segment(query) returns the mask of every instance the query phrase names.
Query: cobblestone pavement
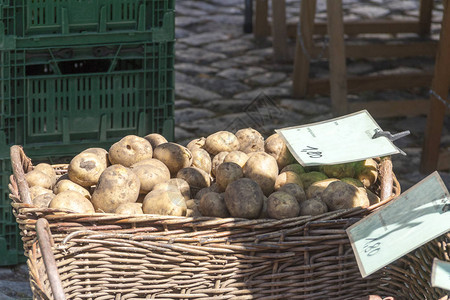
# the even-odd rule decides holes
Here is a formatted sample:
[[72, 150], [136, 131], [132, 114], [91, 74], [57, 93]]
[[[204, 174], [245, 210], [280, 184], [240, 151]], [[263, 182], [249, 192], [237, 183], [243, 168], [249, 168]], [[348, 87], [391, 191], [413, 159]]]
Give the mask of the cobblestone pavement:
[[[303, 99], [293, 99], [291, 93], [293, 63], [278, 63], [274, 61], [270, 39], [256, 41], [251, 34], [244, 34], [242, 30], [244, 4], [244, 0], [177, 0], [176, 5], [177, 12], [176, 23], [176, 99], [175, 106], [176, 125], [175, 134], [177, 142], [186, 143], [193, 138], [207, 135], [218, 130], [231, 130], [250, 125], [268, 136], [276, 128], [310, 123], [331, 118], [329, 96], [320, 96]], [[420, 157], [426, 121], [425, 116], [407, 118], [376, 119], [384, 130], [395, 132], [410, 130], [410, 135], [395, 143], [409, 155], [405, 156], [397, 155], [393, 157], [394, 169], [404, 191], [424, 177], [419, 171]], [[390, 1], [386, 0], [344, 0], [345, 19], [349, 20], [371, 18], [412, 19], [418, 15], [419, 0]], [[381, 73], [400, 73], [414, 71], [433, 70], [434, 59], [430, 58], [413, 59], [363, 60], [348, 60], [348, 70], [350, 74], [361, 75]], [[26, 277], [26, 266], [11, 268], [0, 268], [0, 299], [19, 299], [25, 295], [31, 295]], [[350, 101], [361, 101], [427, 98], [428, 89], [413, 88], [403, 91], [365, 92], [355, 95], [349, 95]], [[273, 100], [277, 109], [275, 114], [264, 114], [265, 107], [254, 108], [253, 113], [245, 109], [262, 92]], [[437, 40], [442, 12], [442, 5], [436, 0], [433, 16], [432, 37]], [[316, 77], [328, 76], [327, 61], [314, 61], [311, 66], [311, 74]], [[287, 9], [288, 19], [294, 20], [298, 17], [299, 1], [287, 0]], [[441, 146], [450, 147], [450, 119], [446, 116]], [[325, 0], [318, 0], [317, 17], [323, 20], [326, 16]], [[450, 172], [440, 172], [445, 182], [450, 186]], [[377, 38], [391, 39], [392, 37], [378, 34]], [[255, 116], [255, 112], [263, 112], [264, 118]]]

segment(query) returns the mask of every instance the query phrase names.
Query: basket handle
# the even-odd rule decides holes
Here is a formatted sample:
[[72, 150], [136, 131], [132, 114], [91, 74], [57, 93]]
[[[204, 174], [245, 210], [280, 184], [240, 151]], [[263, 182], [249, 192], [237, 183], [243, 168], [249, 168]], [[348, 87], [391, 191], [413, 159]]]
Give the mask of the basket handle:
[[36, 223], [36, 231], [39, 243], [39, 245], [50, 284], [54, 300], [66, 300], [62, 285], [57, 268], [55, 258], [52, 251], [52, 246], [54, 246], [53, 240], [51, 237], [48, 221], [44, 218], [39, 218]]
[[390, 156], [386, 156], [381, 158], [380, 168], [379, 170], [381, 182], [381, 188], [380, 197], [381, 201], [382, 201], [389, 198], [392, 194], [393, 184], [393, 174], [392, 167], [393, 169], [391, 158]]
[[[32, 205], [29, 189], [29, 187], [25, 177], [24, 167], [30, 168], [31, 162], [29, 158], [27, 158], [21, 146], [13, 145], [10, 149], [11, 162], [14, 176], [18, 186], [20, 199], [23, 203]], [[24, 166], [26, 162], [27, 166]]]

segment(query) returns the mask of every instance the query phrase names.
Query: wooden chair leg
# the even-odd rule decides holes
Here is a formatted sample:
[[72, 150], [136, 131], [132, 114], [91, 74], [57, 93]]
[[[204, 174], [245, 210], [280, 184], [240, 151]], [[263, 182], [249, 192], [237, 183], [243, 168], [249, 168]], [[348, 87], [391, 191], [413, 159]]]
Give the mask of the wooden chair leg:
[[342, 7], [342, 0], [327, 0], [328, 33], [329, 35], [329, 49], [330, 89], [332, 105], [332, 111], [334, 115], [338, 116], [348, 113], [347, 90], [347, 82], [346, 59], [345, 51], [344, 30]]
[[272, 39], [273, 43], [274, 57], [276, 61], [288, 61], [289, 59], [288, 49], [287, 42], [287, 36], [286, 13], [286, 0], [272, 0]]
[[[444, 104], [433, 96], [431, 96], [430, 110], [428, 114], [421, 163], [421, 172], [426, 173], [430, 173], [437, 169], [440, 149], [440, 143], [446, 108]], [[450, 0], [444, 0], [444, 15], [442, 23], [440, 38], [436, 60], [433, 80], [431, 89], [439, 95], [442, 99], [447, 99], [450, 86], [450, 58], [450, 31]]]
[[423, 36], [430, 34], [432, 16], [432, 12], [434, 1], [435, 0], [420, 0], [419, 22], [419, 34]]
[[268, 22], [268, 0], [256, 0], [255, 7], [255, 16], [253, 29], [254, 37], [257, 38], [264, 38], [269, 36], [270, 34], [270, 26]]
[[305, 53], [305, 49], [309, 53], [311, 53], [313, 48], [313, 38], [314, 22], [316, 10], [316, 0], [302, 0], [300, 8], [300, 32], [301, 36], [297, 36], [296, 48], [294, 58], [293, 87], [293, 96], [295, 97], [302, 98], [306, 96], [309, 77], [310, 65], [310, 59], [309, 54]]

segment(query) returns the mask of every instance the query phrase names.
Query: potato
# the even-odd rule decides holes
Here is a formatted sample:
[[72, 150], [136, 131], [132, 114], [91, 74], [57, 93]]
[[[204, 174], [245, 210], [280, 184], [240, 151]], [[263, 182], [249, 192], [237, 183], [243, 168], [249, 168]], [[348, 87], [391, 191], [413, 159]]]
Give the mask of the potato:
[[131, 166], [131, 167], [135, 167], [143, 165], [149, 165], [156, 168], [160, 168], [164, 169], [168, 167], [165, 164], [159, 160], [154, 158], [150, 158], [150, 159], [143, 160], [136, 163], [132, 165]]
[[189, 217], [198, 217], [202, 216], [201, 212], [199, 211], [199, 207], [200, 201], [196, 199], [191, 199], [186, 201], [187, 210], [186, 211], [186, 216]]
[[140, 194], [146, 194], [152, 190], [156, 184], [165, 182], [170, 179], [170, 171], [165, 165], [161, 163], [164, 166], [157, 166], [150, 164], [131, 165], [131, 170], [136, 174], [139, 179], [140, 183]]
[[88, 152], [81, 152], [72, 159], [68, 167], [68, 175], [70, 180], [84, 187], [89, 187], [93, 185], [96, 185], [102, 173], [107, 167], [107, 163], [96, 154]]
[[192, 209], [199, 206], [200, 200], [196, 199], [190, 199], [185, 201], [186, 205], [186, 206], [188, 209]]
[[174, 216], [185, 216], [187, 208], [184, 197], [182, 195], [178, 190], [154, 190], [147, 194], [143, 202], [143, 212], [146, 214], [171, 215]]
[[265, 152], [269, 154], [275, 158], [277, 163], [280, 170], [286, 166], [295, 162], [294, 158], [287, 147], [285, 142], [281, 136], [277, 132], [266, 139], [264, 146]]
[[353, 177], [355, 174], [355, 164], [353, 163], [341, 163], [343, 164], [327, 165], [323, 165], [321, 169], [324, 174], [331, 178], [335, 178], [339, 179], [347, 177]]
[[223, 162], [233, 162], [237, 164], [242, 168], [243, 168], [249, 157], [248, 156], [248, 155], [241, 151], [233, 151], [228, 153], [223, 160]]
[[315, 216], [320, 215], [327, 212], [328, 210], [327, 205], [318, 197], [317, 197], [306, 200], [300, 204], [300, 215], [303, 216]]
[[114, 213], [118, 214], [129, 215], [135, 215], [144, 214], [142, 208], [142, 203], [123, 203], [116, 208]]
[[300, 177], [302, 181], [304, 189], [308, 189], [308, 188], [312, 183], [326, 179], [328, 179], [328, 178], [324, 173], [316, 171], [312, 171], [312, 172], [301, 174], [300, 173]]
[[303, 184], [299, 174], [296, 173], [292, 171], [286, 171], [284, 172], [279, 174], [276, 179], [274, 187], [276, 191], [277, 190], [278, 190], [283, 186], [288, 183], [294, 183], [302, 187], [303, 189]]
[[212, 134], [207, 137], [203, 148], [212, 155], [216, 155], [221, 152], [227, 151], [228, 152], [239, 150], [240, 146], [239, 141], [236, 136], [232, 133], [227, 131], [219, 131]]
[[330, 178], [318, 181], [317, 181], [311, 184], [306, 190], [306, 195], [307, 199], [315, 198], [316, 197], [321, 195], [322, 193], [331, 182], [339, 181], [338, 179], [334, 178]]
[[190, 188], [191, 195], [194, 195], [203, 188], [211, 186], [210, 185], [210, 179], [209, 174], [204, 171], [201, 169], [194, 167], [188, 167], [180, 170], [177, 174], [177, 178], [183, 179], [184, 180], [189, 184]]
[[280, 219], [293, 218], [298, 216], [300, 210], [300, 206], [298, 202], [295, 197], [285, 192], [274, 192], [268, 197], [267, 204], [267, 212], [270, 218], [276, 219]]
[[199, 205], [199, 210], [201, 214], [205, 216], [216, 217], [220, 217], [225, 218], [231, 216], [225, 204], [224, 198], [224, 194], [214, 193], [216, 192], [211, 192], [202, 196]]
[[134, 164], [142, 160], [148, 159], [152, 158], [153, 154], [153, 150], [150, 142], [143, 138], [139, 137], [135, 135], [128, 135], [112, 145], [109, 150], [109, 159], [112, 164], [120, 164], [126, 167], [129, 167]]
[[190, 166], [196, 167], [203, 170], [207, 173], [209, 174], [211, 173], [212, 163], [211, 158], [209, 154], [206, 150], [200, 148], [196, 148], [191, 151], [192, 155], [192, 165]]
[[207, 187], [202, 189], [198, 192], [195, 195], [195, 199], [200, 200], [203, 195], [209, 192], [215, 192], [219, 193], [221, 192], [217, 184], [218, 183], [214, 183]]
[[369, 200], [369, 202], [370, 206], [374, 205], [380, 202], [381, 202], [380, 196], [379, 198], [375, 193], [374, 193], [368, 189], [363, 187], [358, 187], [359, 190], [363, 193], [365, 192]]
[[345, 178], [341, 178], [340, 180], [347, 183], [354, 185], [354, 186], [359, 188], [360, 187], [364, 187], [363, 183], [359, 180], [354, 178], [346, 177]]
[[76, 213], [87, 214], [92, 214], [95, 212], [92, 203], [83, 195], [75, 191], [70, 190], [66, 190], [58, 194], [53, 198], [49, 204], [49, 208], [53, 208], [64, 209], [72, 211]]
[[40, 186], [33, 186], [29, 188], [31, 199], [32, 200], [40, 195], [49, 193], [52, 194], [53, 194], [53, 191], [49, 189], [44, 188]]
[[154, 157], [164, 163], [169, 169], [171, 177], [175, 177], [179, 170], [191, 166], [192, 162], [192, 155], [191, 151], [184, 147], [180, 145], [170, 142], [168, 143], [161, 144], [154, 149]]
[[100, 158], [102, 162], [104, 162], [107, 167], [111, 165], [110, 161], [109, 160], [109, 156], [108, 151], [102, 148], [98, 148], [94, 147], [95, 148], [89, 148], [82, 151], [81, 153], [91, 153], [96, 155]]
[[293, 163], [295, 164], [290, 164], [284, 167], [280, 172], [281, 173], [288, 171], [290, 171], [294, 172], [298, 174], [301, 174], [306, 173], [306, 172], [303, 166], [297, 163]]
[[91, 199], [91, 195], [88, 190], [81, 186], [67, 179], [65, 179], [58, 181], [58, 182], [53, 189], [54, 194], [58, 194], [64, 191], [70, 190], [78, 192], [88, 199], [89, 200]]
[[137, 201], [140, 189], [140, 182], [138, 176], [130, 169], [118, 164], [109, 167], [101, 174], [96, 188], [92, 195], [91, 201], [96, 211], [99, 212], [113, 213], [119, 205], [130, 202], [133, 203]]
[[152, 148], [153, 149], [154, 149], [161, 144], [166, 143], [168, 142], [166, 138], [163, 136], [157, 133], [153, 133], [145, 136], [144, 139], [145, 139], [151, 144]]
[[186, 147], [188, 149], [191, 151], [198, 148], [203, 148], [205, 144], [206, 140], [206, 138], [202, 137], [201, 138], [195, 139], [189, 142]]
[[212, 168], [211, 173], [214, 177], [216, 175], [216, 171], [219, 165], [223, 163], [225, 158], [229, 153], [230, 152], [225, 151], [223, 152], [221, 152], [213, 157], [212, 162]]
[[41, 164], [36, 165], [33, 170], [35, 170], [40, 171], [50, 177], [52, 184], [51, 186], [53, 187], [55, 185], [56, 181], [56, 173], [54, 169], [50, 164], [44, 163], [39, 163]]
[[216, 171], [216, 182], [218, 187], [221, 192], [225, 191], [226, 187], [232, 182], [243, 177], [243, 171], [241, 167], [237, 164], [232, 162], [225, 162], [220, 165], [219, 166]]
[[369, 199], [367, 198], [367, 194], [365, 195], [352, 185], [341, 181], [336, 181], [329, 184], [327, 188], [324, 190], [321, 196], [322, 201], [324, 201], [328, 207], [330, 211], [334, 211], [334, 210], [351, 208], [360, 206], [364, 208], [369, 207]]
[[190, 186], [189, 185], [184, 179], [178, 178], [173, 178], [164, 183], [160, 183], [154, 186], [153, 190], [163, 190], [167, 191], [172, 190], [178, 190], [183, 196], [185, 200], [187, 200], [191, 198]]
[[33, 205], [37, 207], [43, 208], [47, 208], [48, 207], [50, 202], [52, 201], [55, 196], [55, 194], [51, 193], [45, 193], [33, 198], [32, 201]]
[[281, 192], [285, 192], [294, 196], [299, 203], [300, 203], [306, 200], [306, 195], [304, 190], [300, 185], [293, 183], [288, 183], [284, 185], [277, 191]]
[[246, 128], [240, 130], [236, 132], [235, 136], [236, 136], [239, 142], [240, 146], [239, 150], [245, 153], [254, 152], [263, 152], [264, 150], [264, 139], [262, 135], [256, 130], [252, 128]]
[[267, 211], [267, 202], [268, 198], [265, 196], [264, 195], [263, 202], [263, 206], [262, 206], [260, 214], [258, 218], [261, 219], [266, 219], [270, 218]]
[[244, 176], [253, 180], [259, 184], [263, 191], [265, 196], [269, 196], [274, 189], [275, 184], [278, 174], [278, 167], [275, 158], [268, 154], [263, 152], [255, 152], [248, 160], [243, 169]]
[[224, 197], [226, 206], [232, 217], [253, 219], [259, 217], [263, 204], [264, 195], [259, 185], [254, 181], [248, 178], [242, 178], [233, 182], [228, 185], [225, 191]]
[[362, 182], [365, 187], [369, 187], [373, 185], [376, 181], [378, 177], [378, 166], [377, 162], [373, 159], [366, 159], [365, 161], [357, 162], [356, 165], [356, 178], [357, 178]]
[[40, 186], [47, 189], [51, 189], [52, 187], [52, 178], [46, 174], [38, 170], [33, 170], [25, 174], [25, 178], [27, 182], [30, 187], [35, 186]]

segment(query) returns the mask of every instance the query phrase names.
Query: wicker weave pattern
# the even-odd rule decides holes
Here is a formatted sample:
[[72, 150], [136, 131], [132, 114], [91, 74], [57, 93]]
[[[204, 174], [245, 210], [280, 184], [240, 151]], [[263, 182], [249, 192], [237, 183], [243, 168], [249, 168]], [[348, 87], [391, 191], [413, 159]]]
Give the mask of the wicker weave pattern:
[[[427, 299], [437, 299], [434, 295], [443, 295], [441, 290], [431, 291], [427, 279], [430, 270], [422, 270], [420, 262], [445, 255], [448, 261], [447, 237], [441, 248], [433, 246], [418, 257], [415, 265], [409, 262], [410, 256], [403, 262], [382, 270], [366, 278], [361, 278], [345, 229], [369, 213], [374, 207], [367, 209], [358, 208], [327, 213], [316, 217], [300, 217], [284, 220], [251, 220], [232, 218], [193, 218], [150, 215], [126, 216], [107, 214], [82, 215], [69, 213], [59, 214], [62, 210], [39, 208], [23, 203], [22, 198], [27, 196], [19, 189], [21, 177], [16, 175], [10, 185], [13, 208], [23, 235], [24, 245], [29, 257], [30, 279], [35, 299], [53, 299], [46, 268], [42, 261], [39, 244], [36, 238], [36, 222], [40, 217], [48, 220], [54, 244], [53, 250], [59, 274], [67, 299], [283, 299], [355, 299], [371, 294], [398, 295], [400, 299], [426, 299], [418, 296], [427, 295]], [[26, 172], [33, 168], [30, 162], [23, 153], [19, 166]], [[66, 173], [66, 165], [55, 166], [60, 175]], [[394, 194], [398, 195], [401, 191], [394, 181]]]

